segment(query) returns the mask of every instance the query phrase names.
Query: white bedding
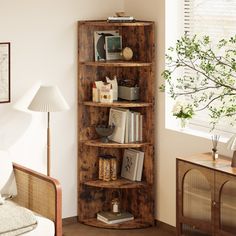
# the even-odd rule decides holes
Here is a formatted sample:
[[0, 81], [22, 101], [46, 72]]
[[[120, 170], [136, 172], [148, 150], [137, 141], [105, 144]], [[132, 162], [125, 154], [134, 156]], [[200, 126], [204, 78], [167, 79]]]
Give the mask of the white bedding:
[[54, 223], [50, 220], [46, 218], [40, 216], [36, 216], [38, 223], [37, 227], [33, 230], [27, 233], [23, 234], [23, 236], [54, 236], [55, 234]]

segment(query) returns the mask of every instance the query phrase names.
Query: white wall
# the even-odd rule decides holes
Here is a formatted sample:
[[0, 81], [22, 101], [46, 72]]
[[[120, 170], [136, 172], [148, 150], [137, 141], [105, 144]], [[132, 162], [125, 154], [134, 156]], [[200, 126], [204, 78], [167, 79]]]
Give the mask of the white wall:
[[[125, 10], [127, 14], [132, 15], [138, 19], [154, 20], [156, 24], [156, 72], [157, 76], [156, 95], [156, 140], [155, 157], [156, 161], [155, 165], [156, 169], [156, 195], [155, 199], [156, 203], [156, 218], [161, 221], [174, 226], [175, 225], [176, 215], [175, 206], [176, 196], [175, 190], [176, 178], [175, 161], [176, 157], [183, 155], [186, 156], [196, 153], [203, 152], [209, 152], [211, 149], [211, 141], [206, 139], [196, 137], [165, 129], [165, 97], [163, 93], [159, 92], [159, 87], [163, 80], [161, 77], [161, 73], [164, 69], [165, 61], [165, 33], [169, 43], [172, 43], [180, 33], [180, 22], [176, 19], [179, 13], [181, 15], [181, 1], [175, 0], [125, 0]], [[229, 155], [224, 144], [220, 144], [219, 149], [222, 154]], [[165, 15], [166, 6], [168, 9], [168, 15]], [[166, 26], [166, 30], [165, 27], [165, 17], [167, 17]]]
[[[63, 217], [69, 217], [77, 215], [77, 161], [76, 126], [77, 66], [77, 20], [96, 19], [103, 19], [117, 11], [123, 10], [124, 4], [124, 0], [118, 1], [102, 0], [43, 0], [39, 1], [33, 0], [23, 0], [19, 1], [9, 0], [0, 0], [0, 42], [11, 41], [11, 68], [12, 102], [9, 104], [0, 104], [0, 149], [6, 149], [10, 151], [15, 161], [29, 167], [41, 172], [46, 173], [46, 116], [39, 113], [30, 113], [25, 110], [35, 92], [40, 84], [50, 84], [58, 86], [71, 108], [69, 111], [51, 114], [51, 153], [52, 159], [51, 176], [58, 178], [62, 185], [63, 195]], [[16, 103], [17, 110], [12, 107]]]

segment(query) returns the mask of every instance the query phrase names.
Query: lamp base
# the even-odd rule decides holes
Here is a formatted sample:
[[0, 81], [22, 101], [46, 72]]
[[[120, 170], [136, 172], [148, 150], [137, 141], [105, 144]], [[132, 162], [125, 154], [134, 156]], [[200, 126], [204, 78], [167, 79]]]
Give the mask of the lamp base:
[[236, 151], [234, 151], [232, 160], [231, 165], [231, 167], [236, 167]]

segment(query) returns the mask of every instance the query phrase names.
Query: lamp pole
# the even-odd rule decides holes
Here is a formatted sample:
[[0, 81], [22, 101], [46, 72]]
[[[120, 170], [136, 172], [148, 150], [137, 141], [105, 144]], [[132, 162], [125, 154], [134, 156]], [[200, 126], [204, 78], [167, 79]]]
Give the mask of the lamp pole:
[[50, 176], [50, 112], [47, 112], [47, 175]]

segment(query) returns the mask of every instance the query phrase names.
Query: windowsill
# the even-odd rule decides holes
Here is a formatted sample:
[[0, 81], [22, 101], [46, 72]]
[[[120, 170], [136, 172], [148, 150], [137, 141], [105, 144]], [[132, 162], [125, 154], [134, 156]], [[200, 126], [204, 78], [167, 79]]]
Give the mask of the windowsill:
[[[169, 130], [170, 130], [190, 135], [207, 139], [211, 140], [212, 139], [212, 135], [216, 134], [220, 135], [220, 139], [219, 142], [223, 143], [227, 143], [227, 142], [232, 135], [232, 134], [220, 132], [219, 131], [215, 132], [213, 130], [210, 134], [210, 132], [207, 128], [201, 127], [199, 129], [199, 126], [195, 126], [195, 130], [194, 127], [194, 125], [190, 124], [185, 127], [186, 128], [181, 128], [176, 125], [169, 125], [167, 124], [165, 128]], [[199, 130], [196, 130], [197, 129]]]

